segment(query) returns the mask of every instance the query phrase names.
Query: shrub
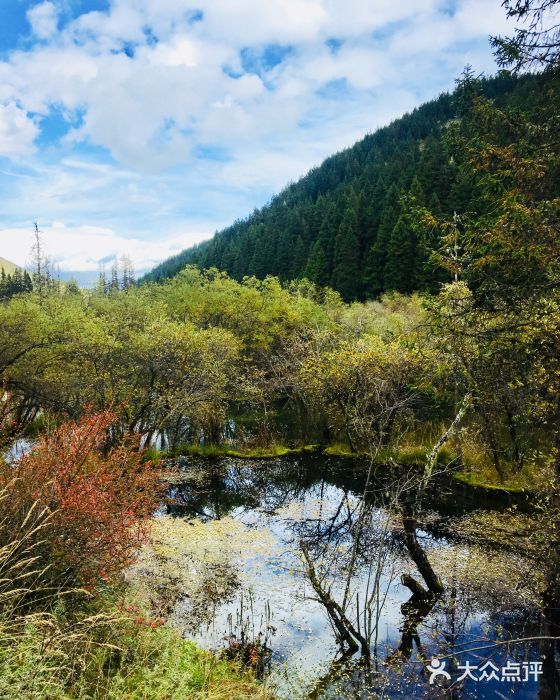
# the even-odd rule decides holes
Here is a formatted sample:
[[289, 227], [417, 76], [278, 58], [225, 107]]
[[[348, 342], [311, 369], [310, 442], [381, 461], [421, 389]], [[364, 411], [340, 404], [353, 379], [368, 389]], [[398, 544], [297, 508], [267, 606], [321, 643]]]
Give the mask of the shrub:
[[95, 414], [88, 410], [84, 418], [76, 422], [67, 422], [40, 437], [30, 453], [21, 457], [12, 465], [0, 464], [0, 489], [10, 494], [3, 504], [3, 517], [0, 523], [0, 546], [8, 543], [21, 528], [31, 508], [48, 509], [52, 516], [48, 531], [41, 534], [42, 542], [36, 547], [37, 568], [48, 568], [50, 578], [59, 586], [82, 586], [92, 588], [101, 581], [113, 578], [129, 565], [137, 548], [146, 536], [149, 516], [153, 513], [159, 499], [158, 474], [151, 463], [142, 459], [142, 454], [132, 442], [105, 449], [109, 433], [115, 422], [115, 415], [109, 411]]

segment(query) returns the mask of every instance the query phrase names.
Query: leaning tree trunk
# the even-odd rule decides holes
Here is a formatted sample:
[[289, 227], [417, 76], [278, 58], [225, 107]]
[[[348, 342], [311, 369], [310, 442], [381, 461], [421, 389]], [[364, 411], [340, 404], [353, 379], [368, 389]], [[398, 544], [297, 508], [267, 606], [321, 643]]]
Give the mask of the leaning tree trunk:
[[[426, 553], [419, 543], [417, 537], [416, 531], [417, 523], [412, 508], [409, 504], [404, 507], [403, 516], [403, 522], [405, 537], [405, 544], [408, 551], [418, 570], [426, 584], [430, 593], [439, 594], [443, 592], [443, 583], [433, 569]], [[412, 589], [413, 593], [417, 593]]]

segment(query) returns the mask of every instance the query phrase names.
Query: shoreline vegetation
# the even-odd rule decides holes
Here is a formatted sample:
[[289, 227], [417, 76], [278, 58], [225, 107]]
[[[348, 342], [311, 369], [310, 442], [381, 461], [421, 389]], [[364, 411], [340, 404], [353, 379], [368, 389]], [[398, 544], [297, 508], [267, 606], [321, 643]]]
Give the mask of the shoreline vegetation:
[[136, 603], [136, 588], [123, 578], [143, 544], [149, 541], [150, 519], [163, 493], [158, 484], [160, 473], [131, 443], [108, 447], [108, 432], [114, 424], [115, 414], [106, 412], [99, 414], [90, 413], [76, 422], [67, 421], [39, 435], [33, 447], [10, 464], [0, 463], [0, 697], [30, 700], [230, 700], [268, 700], [271, 696], [250, 667], [223, 654], [201, 650], [171, 629], [143, 603]]
[[[227, 445], [180, 445], [170, 450], [156, 450], [150, 447], [146, 452], [150, 459], [159, 463], [164, 463], [182, 457], [195, 457], [207, 460], [219, 460], [229, 458], [253, 461], [272, 460], [282, 457], [293, 457], [312, 454], [321, 455], [359, 462], [361, 466], [354, 467], [363, 470], [363, 465], [372, 459], [370, 454], [366, 451], [357, 452], [350, 450], [348, 446], [341, 443], [326, 445], [312, 444], [295, 447], [277, 444], [262, 448], [250, 447], [246, 448]], [[517, 483], [497, 483], [493, 480], [476, 473], [476, 467], [467, 463], [460, 466], [458, 462], [458, 454], [450, 449], [443, 448], [438, 454], [437, 465], [444, 469], [450, 478], [474, 490], [489, 491], [534, 496], [544, 492], [546, 484], [542, 483], [542, 490], [530, 486], [517, 478]], [[389, 470], [394, 465], [424, 470], [431, 447], [407, 446], [399, 448], [389, 448], [381, 450], [375, 455], [372, 464], [377, 468], [385, 467]], [[449, 465], [454, 465], [450, 470]]]
[[[367, 451], [352, 451], [347, 445], [340, 443], [323, 445], [315, 443], [295, 447], [281, 444], [275, 444], [264, 447], [238, 447], [227, 444], [207, 445], [194, 444], [179, 445], [172, 449], [158, 449], [151, 447], [144, 448], [142, 458], [162, 467], [164, 476], [168, 468], [167, 463], [182, 457], [194, 457], [206, 460], [220, 460], [226, 458], [253, 461], [272, 460], [283, 457], [293, 457], [309, 455], [320, 455], [358, 462], [355, 468], [363, 470], [363, 465], [372, 459]], [[488, 475], [477, 473], [476, 463], [458, 464], [459, 454], [446, 446], [439, 451], [437, 462], [450, 478], [474, 489], [531, 495], [535, 496], [543, 491], [546, 485], [544, 482], [541, 490], [518, 479], [516, 483], [498, 483]], [[431, 445], [429, 446], [410, 446], [386, 448], [378, 452], [372, 462], [375, 467], [391, 469], [393, 464], [424, 470]], [[26, 434], [35, 436], [45, 429], [32, 425]]]

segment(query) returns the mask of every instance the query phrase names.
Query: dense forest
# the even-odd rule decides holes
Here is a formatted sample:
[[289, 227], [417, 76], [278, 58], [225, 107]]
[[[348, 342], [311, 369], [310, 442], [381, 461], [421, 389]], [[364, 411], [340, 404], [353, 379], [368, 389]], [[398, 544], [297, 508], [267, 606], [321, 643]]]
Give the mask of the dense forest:
[[[435, 291], [439, 283], [450, 278], [433, 260], [434, 251], [438, 251], [441, 241], [431, 228], [419, 226], [411, 217], [413, 207], [426, 207], [436, 216], [459, 215], [479, 208], [480, 198], [472, 180], [461, 170], [453, 153], [461, 95], [459, 88], [451, 94], [446, 93], [361, 140], [351, 148], [333, 156], [272, 199], [271, 203], [217, 234], [210, 240], [165, 261], [144, 277], [145, 281], [158, 281], [174, 275], [187, 264], [195, 264], [202, 269], [214, 267], [227, 272], [234, 278], [278, 276], [282, 281], [305, 278], [321, 286], [329, 286], [339, 291], [346, 301], [376, 298], [385, 291]], [[535, 112], [543, 100], [548, 100], [555, 79], [547, 75], [524, 75], [517, 77], [504, 71], [495, 77], [476, 81], [479, 93], [496, 104], [523, 113]]]

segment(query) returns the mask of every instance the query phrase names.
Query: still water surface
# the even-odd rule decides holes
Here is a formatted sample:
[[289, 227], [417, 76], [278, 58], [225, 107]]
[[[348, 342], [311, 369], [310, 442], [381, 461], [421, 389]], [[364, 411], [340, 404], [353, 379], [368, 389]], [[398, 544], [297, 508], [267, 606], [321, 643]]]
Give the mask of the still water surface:
[[[400, 516], [392, 490], [399, 488], [387, 473], [373, 479], [366, 493], [365, 507], [361, 505], [364, 492], [364, 465], [319, 455], [271, 460], [222, 459], [211, 462], [187, 458], [178, 461], [179, 477], [170, 486], [161, 521], [172, 520], [186, 527], [184, 570], [189, 569], [190, 583], [174, 603], [170, 619], [189, 637], [208, 649], [222, 649], [236, 639], [260, 640], [270, 650], [265, 673], [280, 698], [421, 698], [425, 697], [470, 698], [545, 698], [546, 684], [536, 665], [544, 651], [537, 643], [493, 646], [493, 642], [541, 635], [543, 627], [539, 609], [539, 580], [530, 563], [517, 553], [484, 548], [461, 535], [461, 525], [482, 509], [490, 512], [508, 507], [507, 503], [476, 500], [448, 481], [436, 482], [426, 499], [416, 535], [445, 586], [443, 595], [427, 602], [418, 601], [400, 579], [405, 573], [423, 582], [406, 548]], [[333, 600], [342, 601], [350, 567], [348, 616], [365, 626], [368, 610], [372, 632], [369, 642], [373, 661], [369, 672], [364, 672], [358, 653], [345, 658], [328, 615], [311, 585], [302, 555], [303, 541]], [[451, 680], [430, 686], [426, 664], [434, 657], [444, 658]], [[520, 669], [518, 680], [503, 680], [503, 666]], [[479, 668], [469, 678], [459, 681], [466, 661]], [[355, 522], [361, 513], [364, 520], [358, 535]], [[355, 565], [348, 564], [354, 552]]]

